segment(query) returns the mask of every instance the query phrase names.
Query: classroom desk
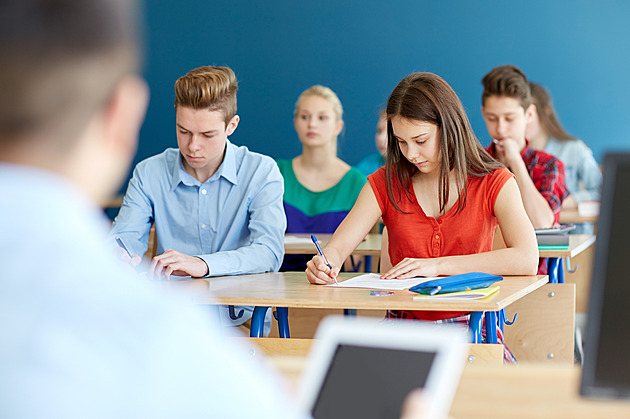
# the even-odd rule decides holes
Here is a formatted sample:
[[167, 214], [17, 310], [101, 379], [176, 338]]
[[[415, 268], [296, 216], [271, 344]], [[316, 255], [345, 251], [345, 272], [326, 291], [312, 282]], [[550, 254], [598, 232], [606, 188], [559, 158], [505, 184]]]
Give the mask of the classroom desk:
[[[381, 247], [381, 234], [375, 233], [370, 233], [366, 237], [351, 254], [354, 254], [364, 256], [371, 256], [380, 257]], [[292, 236], [309, 239], [303, 243], [285, 243], [284, 248], [286, 254], [299, 254], [314, 255], [318, 253], [310, 238], [310, 234], [287, 234], [287, 236]], [[315, 234], [322, 248], [326, 246], [332, 235], [333, 234]]]
[[[537, 289], [549, 281], [547, 276], [525, 276], [505, 277], [497, 294], [482, 300], [448, 301], [414, 301], [412, 297], [416, 294], [407, 290], [397, 291], [387, 296], [370, 296], [368, 289], [346, 288], [336, 288], [309, 284], [304, 272], [278, 272], [189, 280], [156, 281], [157, 286], [165, 288], [170, 292], [181, 292], [197, 304], [254, 306], [251, 329], [251, 337], [264, 337], [263, 330], [265, 313], [269, 307], [277, 307], [276, 311], [280, 337], [289, 338], [288, 308], [353, 309], [381, 310], [385, 309], [408, 310], [466, 311], [472, 312], [470, 326], [473, 336], [473, 343], [481, 343], [482, 316], [485, 312], [488, 343], [497, 343], [497, 330], [499, 312], [510, 304]], [[341, 273], [339, 277], [340, 282], [358, 275], [358, 273]]]
[[[370, 233], [365, 238], [352, 253], [354, 255], [362, 256], [363, 260], [364, 266], [361, 270], [365, 272], [372, 272], [372, 257], [376, 261], [380, 260], [381, 246], [381, 234], [377, 233]], [[286, 254], [296, 254], [315, 255], [317, 252], [316, 248], [312, 242], [310, 234], [288, 234], [285, 236], [295, 236], [306, 240], [302, 243], [285, 243], [284, 248]], [[315, 234], [322, 248], [326, 246], [332, 235], [333, 234]], [[378, 262], [376, 264], [377, 269], [378, 271]]]
[[539, 250], [539, 256], [542, 258], [548, 258], [548, 267], [549, 283], [564, 283], [564, 273], [562, 259], [575, 257], [592, 246], [595, 242], [597, 236], [587, 234], [583, 235], [577, 234], [574, 235], [570, 234], [569, 237], [570, 242], [567, 250]]
[[122, 205], [123, 201], [123, 196], [114, 196], [116, 197], [112, 197], [103, 203], [102, 203], [101, 207], [104, 208], [118, 208]]
[[[578, 391], [581, 371], [579, 367], [565, 364], [555, 365], [532, 363], [521, 363], [517, 366], [511, 366], [480, 364], [467, 364], [464, 368], [450, 411], [449, 418], [456, 419], [532, 419], [543, 418], [566, 419], [620, 418], [630, 417], [630, 401], [609, 401], [585, 399], [580, 396]], [[287, 380], [296, 395], [302, 372], [306, 363], [306, 356], [284, 356], [276, 355], [268, 358], [270, 362]]]
[[579, 216], [577, 209], [573, 210], [569, 210], [563, 209], [560, 213], [560, 217], [559, 222], [562, 224], [569, 224], [592, 223], [596, 223], [598, 219], [598, 215], [586, 216]]
[[[595, 235], [587, 235], [570, 235], [570, 241], [568, 249], [564, 250], [540, 250], [540, 257], [549, 259], [548, 265], [549, 283], [564, 283], [564, 272], [562, 266], [562, 259], [575, 257], [593, 245], [595, 241]], [[382, 236], [379, 234], [368, 234], [353, 253], [359, 255], [380, 257]], [[302, 243], [291, 243], [285, 244], [285, 253], [290, 254], [316, 254], [316, 249], [312, 242], [306, 242]], [[318, 234], [317, 239], [324, 248], [332, 234]], [[310, 240], [310, 235], [306, 234], [290, 234], [293, 236], [306, 238]]]

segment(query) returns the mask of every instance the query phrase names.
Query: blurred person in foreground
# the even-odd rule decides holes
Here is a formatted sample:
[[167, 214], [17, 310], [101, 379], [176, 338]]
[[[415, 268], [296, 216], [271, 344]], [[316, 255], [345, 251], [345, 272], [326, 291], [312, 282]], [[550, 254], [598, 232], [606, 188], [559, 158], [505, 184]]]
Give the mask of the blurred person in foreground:
[[[273, 383], [274, 379], [243, 350], [224, 341], [217, 325], [190, 305], [150, 288], [112, 255], [106, 243], [109, 226], [98, 205], [118, 189], [136, 151], [138, 131], [144, 117], [148, 96], [146, 84], [136, 74], [139, 58], [134, 3], [126, 0], [7, 0], [0, 4], [0, 196], [1, 263], [0, 336], [0, 418], [67, 417], [228, 417], [237, 418], [293, 416]], [[244, 394], [250, 403], [242, 403]]]

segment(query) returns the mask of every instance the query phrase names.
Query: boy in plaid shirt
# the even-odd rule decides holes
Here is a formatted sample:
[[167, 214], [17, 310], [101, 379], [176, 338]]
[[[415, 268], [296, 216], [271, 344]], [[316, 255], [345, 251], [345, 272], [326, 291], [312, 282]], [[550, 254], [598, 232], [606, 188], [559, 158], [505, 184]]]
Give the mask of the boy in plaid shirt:
[[482, 98], [482, 114], [492, 141], [486, 151], [506, 166], [515, 175], [520, 191], [524, 206], [534, 228], [548, 228], [558, 224], [562, 202], [568, 195], [565, 179], [564, 163], [549, 154], [529, 148], [529, 141], [525, 137], [527, 124], [535, 111], [535, 107], [532, 103], [528, 80], [521, 70], [511, 64], [494, 68], [481, 80], [484, 87]]

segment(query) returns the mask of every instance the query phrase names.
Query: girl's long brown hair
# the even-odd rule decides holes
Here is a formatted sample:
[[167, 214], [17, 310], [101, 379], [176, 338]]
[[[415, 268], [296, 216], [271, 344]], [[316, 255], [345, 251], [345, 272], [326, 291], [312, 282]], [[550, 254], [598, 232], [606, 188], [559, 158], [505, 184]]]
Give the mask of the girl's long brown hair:
[[480, 144], [473, 131], [459, 98], [450, 86], [440, 77], [431, 73], [413, 73], [402, 80], [393, 91], [388, 100], [386, 110], [387, 116], [388, 144], [386, 166], [388, 193], [389, 199], [396, 209], [402, 212], [397, 203], [404, 192], [407, 199], [411, 199], [411, 178], [418, 169], [404, 157], [393, 134], [391, 119], [396, 116], [407, 119], [433, 123], [439, 128], [439, 138], [442, 159], [439, 178], [439, 203], [440, 213], [444, 212], [449, 196], [449, 177], [452, 171], [460, 200], [456, 212], [460, 211], [465, 207], [467, 194], [467, 176], [483, 176], [494, 170], [505, 166], [492, 158]]
[[530, 82], [530, 85], [532, 100], [536, 107], [536, 111], [541, 125], [546, 134], [558, 140], [572, 140], [576, 138], [572, 136], [561, 126], [552, 103], [551, 96], [543, 86], [536, 83]]

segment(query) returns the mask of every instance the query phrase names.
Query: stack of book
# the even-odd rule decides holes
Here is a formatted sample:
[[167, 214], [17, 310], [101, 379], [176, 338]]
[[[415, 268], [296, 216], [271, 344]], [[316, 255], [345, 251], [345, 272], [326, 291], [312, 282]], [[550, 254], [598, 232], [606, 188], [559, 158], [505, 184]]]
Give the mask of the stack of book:
[[539, 249], [552, 250], [566, 250], [569, 246], [569, 232], [575, 228], [575, 224], [565, 224], [558, 227], [543, 229], [535, 229]]

